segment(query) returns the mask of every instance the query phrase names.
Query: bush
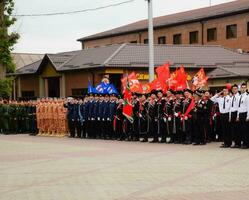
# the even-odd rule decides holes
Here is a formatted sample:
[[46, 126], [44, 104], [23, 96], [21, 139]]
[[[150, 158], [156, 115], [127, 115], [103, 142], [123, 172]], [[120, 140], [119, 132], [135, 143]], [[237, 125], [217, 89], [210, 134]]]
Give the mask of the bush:
[[12, 89], [12, 78], [6, 78], [2, 80], [0, 80], [0, 98], [7, 99], [9, 99], [11, 97]]

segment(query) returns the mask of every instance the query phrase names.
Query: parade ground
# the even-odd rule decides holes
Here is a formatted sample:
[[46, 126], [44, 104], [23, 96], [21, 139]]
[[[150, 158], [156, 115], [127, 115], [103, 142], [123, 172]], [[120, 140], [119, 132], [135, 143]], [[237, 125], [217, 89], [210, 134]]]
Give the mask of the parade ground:
[[219, 143], [215, 143], [204, 146], [190, 146], [170, 144], [158, 144], [131, 142], [124, 142], [101, 140], [91, 140], [63, 138], [39, 137], [24, 135], [0, 135], [0, 200], [129, 200], [211, 200], [224, 199], [228, 200], [249, 199], [249, 150], [229, 149], [221, 149]]

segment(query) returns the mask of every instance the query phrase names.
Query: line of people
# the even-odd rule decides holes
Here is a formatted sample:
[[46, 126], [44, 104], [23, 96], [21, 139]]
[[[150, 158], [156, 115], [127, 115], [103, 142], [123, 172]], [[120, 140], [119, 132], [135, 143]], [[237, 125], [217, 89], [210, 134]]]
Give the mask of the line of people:
[[28, 102], [6, 101], [0, 100], [0, 133], [10, 134], [13, 133], [29, 133], [33, 135], [65, 137], [63, 136], [94, 139], [105, 139], [148, 142], [151, 137], [151, 143], [166, 143], [187, 144], [202, 145], [214, 141], [223, 141], [222, 147], [242, 148], [245, 149], [249, 148], [249, 97], [246, 84], [242, 84], [239, 91], [237, 85], [233, 85], [231, 90], [225, 88], [220, 92], [214, 95], [207, 91], [192, 91], [188, 89], [177, 92], [170, 90], [165, 94], [161, 91], [153, 91], [149, 94], [132, 94], [133, 117], [133, 121], [128, 120], [123, 114], [124, 101], [121, 96], [96, 94], [88, 94], [82, 99], [56, 99], [46, 98]]

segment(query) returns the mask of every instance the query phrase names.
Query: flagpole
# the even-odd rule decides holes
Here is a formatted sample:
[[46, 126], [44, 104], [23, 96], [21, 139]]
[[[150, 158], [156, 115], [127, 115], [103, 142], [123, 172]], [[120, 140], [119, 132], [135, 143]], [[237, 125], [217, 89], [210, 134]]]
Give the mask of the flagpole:
[[153, 25], [153, 8], [152, 1], [154, 0], [147, 0], [148, 2], [148, 24], [149, 46], [149, 80], [151, 83], [154, 79], [154, 42]]

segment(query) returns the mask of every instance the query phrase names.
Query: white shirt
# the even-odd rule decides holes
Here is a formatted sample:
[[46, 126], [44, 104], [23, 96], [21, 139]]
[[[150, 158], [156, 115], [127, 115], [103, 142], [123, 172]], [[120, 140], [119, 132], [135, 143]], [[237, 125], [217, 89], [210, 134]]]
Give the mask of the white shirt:
[[231, 104], [232, 100], [230, 96], [228, 95], [223, 97], [219, 97], [217, 93], [216, 95], [211, 98], [211, 99], [214, 103], [218, 103], [219, 109], [221, 114], [225, 114], [230, 112]]
[[249, 119], [249, 95], [248, 97], [247, 93], [243, 93], [245, 94], [241, 94], [239, 98], [238, 114], [238, 117], [240, 113], [247, 113], [247, 119]]
[[231, 97], [231, 103], [230, 112], [234, 112], [238, 111], [239, 103], [240, 94], [238, 93], [237, 93]]

